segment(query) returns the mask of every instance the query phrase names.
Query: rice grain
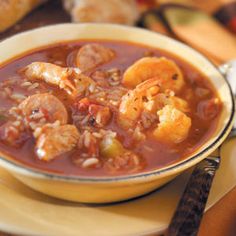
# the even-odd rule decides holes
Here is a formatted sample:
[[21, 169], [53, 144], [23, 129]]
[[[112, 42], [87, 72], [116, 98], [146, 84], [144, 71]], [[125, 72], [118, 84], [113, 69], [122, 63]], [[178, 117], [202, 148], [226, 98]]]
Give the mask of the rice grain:
[[21, 84], [21, 87], [27, 87], [32, 85], [32, 83], [28, 81], [24, 82]]
[[35, 83], [33, 84], [30, 86], [29, 86], [27, 90], [30, 91], [38, 87], [39, 85], [39, 83]]
[[86, 159], [83, 163], [82, 166], [83, 168], [87, 168], [97, 164], [99, 163], [99, 160], [96, 158], [88, 158], [90, 159]]
[[91, 140], [91, 134], [87, 131], [85, 131], [84, 136], [84, 146], [88, 148], [89, 148]]

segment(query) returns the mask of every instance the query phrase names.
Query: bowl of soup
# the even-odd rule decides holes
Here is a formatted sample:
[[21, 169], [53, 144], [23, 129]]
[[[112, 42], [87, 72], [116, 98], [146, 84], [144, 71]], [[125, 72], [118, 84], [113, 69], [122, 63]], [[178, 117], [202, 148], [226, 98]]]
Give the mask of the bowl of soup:
[[41, 28], [16, 35], [0, 43], [0, 158], [0, 165], [8, 170], [18, 179], [33, 189], [55, 197], [67, 200], [90, 203], [104, 203], [124, 200], [143, 195], [165, 184], [187, 169], [204, 159], [222, 143], [232, 127], [234, 112], [234, 102], [231, 90], [223, 75], [212, 63], [197, 51], [177, 41], [162, 35], [138, 28], [106, 24], [62, 24]]

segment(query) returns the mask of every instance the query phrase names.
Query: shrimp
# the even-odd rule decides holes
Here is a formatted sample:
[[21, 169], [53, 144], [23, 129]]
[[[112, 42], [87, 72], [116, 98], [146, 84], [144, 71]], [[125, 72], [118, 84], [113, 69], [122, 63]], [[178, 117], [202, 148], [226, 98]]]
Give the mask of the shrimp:
[[40, 62], [33, 62], [24, 68], [23, 70], [26, 76], [29, 80], [42, 80], [47, 83], [58, 86], [60, 88], [64, 90], [70, 95], [73, 97], [77, 96], [81, 92], [86, 90], [91, 84], [95, 84], [95, 82], [90, 78], [86, 76], [81, 73], [80, 69], [76, 68], [64, 68], [50, 63]]
[[191, 125], [191, 119], [181, 111], [170, 105], [166, 105], [163, 109], [157, 112], [159, 119], [160, 123], [157, 126], [153, 132], [154, 137], [158, 140], [162, 142], [169, 143], [179, 143], [183, 141], [187, 136], [189, 132]]
[[144, 103], [144, 108], [146, 111], [154, 113], [155, 112], [161, 109], [166, 105], [170, 105], [181, 111], [185, 113], [190, 111], [189, 105], [187, 101], [183, 99], [173, 95], [169, 95], [165, 93], [158, 93], [157, 95], [151, 98], [151, 99]]
[[114, 58], [115, 54], [112, 50], [101, 45], [94, 43], [90, 43], [92, 44], [87, 44], [81, 47], [78, 52], [76, 58], [76, 65], [79, 67], [81, 71], [85, 71], [90, 70], [96, 67], [97, 66], [108, 62]]
[[50, 63], [40, 62], [33, 62], [24, 68], [24, 72], [26, 76], [29, 80], [39, 79], [40, 80], [44, 80], [45, 82], [50, 84], [60, 86], [58, 87], [66, 90], [68, 94], [73, 94], [75, 91], [75, 87], [72, 80], [71, 79], [72, 76], [80, 74], [80, 70], [79, 69], [71, 68], [64, 68]]
[[41, 132], [37, 140], [35, 148], [35, 152], [37, 156], [40, 160], [49, 161], [62, 154], [71, 151], [76, 145], [78, 141], [80, 135], [77, 129], [74, 125], [67, 125], [69, 124], [55, 127], [51, 127], [47, 125], [46, 124], [43, 128], [42, 126]]
[[154, 78], [145, 81], [138, 85], [137, 85], [135, 89], [131, 90], [130, 90], [122, 97], [121, 102], [119, 107], [119, 111], [117, 119], [118, 123], [124, 128], [128, 128], [134, 126], [134, 125], [136, 121], [139, 117], [142, 111], [144, 102], [144, 98], [147, 98], [159, 92], [158, 81]]
[[19, 104], [18, 109], [20, 110], [25, 121], [27, 121], [27, 124], [31, 124], [34, 123], [36, 127], [30, 127], [33, 129], [46, 123], [52, 123], [56, 121], [59, 121], [62, 125], [67, 123], [68, 119], [68, 114], [66, 109], [62, 102], [56, 97], [55, 96], [48, 93], [43, 93], [45, 94], [37, 94], [30, 96], [23, 101], [23, 102]]
[[137, 61], [125, 71], [122, 82], [124, 85], [130, 88], [133, 88], [142, 82], [148, 79], [155, 77], [162, 91], [164, 91], [167, 89], [173, 90], [176, 93], [180, 92], [185, 83], [184, 80], [183, 75], [180, 69], [174, 62], [163, 57], [159, 58], [155, 57], [146, 57]]
[[172, 96], [174, 97], [170, 97], [169, 100], [168, 104], [171, 105], [177, 109], [185, 113], [190, 112], [190, 110], [188, 102], [185, 100], [176, 96]]

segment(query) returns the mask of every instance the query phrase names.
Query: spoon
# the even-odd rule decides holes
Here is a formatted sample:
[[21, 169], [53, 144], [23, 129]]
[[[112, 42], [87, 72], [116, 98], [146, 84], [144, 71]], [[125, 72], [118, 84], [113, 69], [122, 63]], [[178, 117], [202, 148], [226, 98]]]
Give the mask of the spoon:
[[[197, 235], [203, 214], [210, 190], [216, 171], [219, 167], [220, 163], [220, 146], [213, 154], [202, 161], [198, 164], [196, 166], [192, 173], [177, 207], [167, 231], [166, 236], [193, 236]], [[219, 67], [219, 70], [224, 74], [230, 85], [235, 98], [236, 96], [236, 60], [230, 62]], [[236, 136], [236, 120], [228, 137], [231, 138]]]

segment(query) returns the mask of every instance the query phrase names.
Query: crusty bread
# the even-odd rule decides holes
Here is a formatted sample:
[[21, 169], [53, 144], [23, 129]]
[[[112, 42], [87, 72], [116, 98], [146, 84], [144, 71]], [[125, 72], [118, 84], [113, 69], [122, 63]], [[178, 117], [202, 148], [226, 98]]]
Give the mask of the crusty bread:
[[46, 1], [44, 0], [0, 0], [0, 32], [2, 32], [8, 28], [13, 25], [19, 20], [23, 17], [33, 9], [42, 3]]
[[139, 15], [137, 7], [135, 0], [101, 0], [103, 1], [97, 0], [63, 0], [65, 9], [71, 14], [72, 21], [77, 22], [105, 22], [131, 25], [135, 23]]

